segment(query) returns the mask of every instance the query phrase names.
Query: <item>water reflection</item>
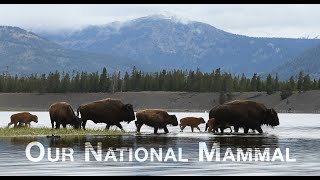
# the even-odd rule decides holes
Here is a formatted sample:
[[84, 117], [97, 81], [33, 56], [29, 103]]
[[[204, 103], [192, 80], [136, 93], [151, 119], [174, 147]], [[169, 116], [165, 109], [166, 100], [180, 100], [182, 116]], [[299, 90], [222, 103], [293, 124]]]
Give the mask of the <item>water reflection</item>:
[[264, 147], [273, 148], [277, 148], [279, 147], [278, 142], [278, 137], [276, 136], [258, 136], [246, 137], [238, 136], [234, 136], [232, 137], [213, 137], [211, 141], [213, 141], [220, 144], [220, 147], [225, 147], [244, 148], [266, 148]]
[[59, 138], [53, 137], [17, 137], [9, 138], [10, 145], [16, 146], [14, 148], [24, 149], [30, 142], [36, 141], [42, 143], [45, 147], [66, 148], [73, 148], [74, 150], [83, 151], [85, 150], [85, 143], [90, 142], [93, 147], [96, 147], [98, 143], [101, 143], [103, 150], [114, 149], [123, 148], [121, 149], [129, 148], [136, 149], [140, 147], [149, 148], [183, 148], [190, 151], [198, 150], [199, 142], [205, 142], [210, 149], [215, 145], [219, 145], [221, 149], [230, 148], [270, 148], [274, 149], [279, 147], [279, 140], [277, 136], [253, 136], [249, 137], [239, 136], [211, 136], [205, 139], [194, 138], [186, 137], [178, 137], [156, 136], [137, 136], [133, 135], [115, 136], [98, 136], [91, 135], [87, 136], [63, 136]]
[[[28, 174], [33, 176], [36, 168], [37, 175], [72, 175], [72, 172], [79, 172], [79, 175], [109, 175], [114, 174], [137, 175], [159, 175], [163, 174], [182, 175], [190, 174], [213, 175], [219, 175], [235, 172], [239, 175], [251, 172], [258, 174], [267, 174], [271, 175], [278, 174], [296, 174], [303, 171], [307, 171], [311, 174], [318, 174], [320, 169], [319, 162], [320, 156], [318, 152], [320, 148], [320, 140], [314, 139], [287, 139], [272, 135], [242, 136], [219, 136], [213, 135], [200, 137], [180, 137], [163, 135], [159, 136], [153, 135], [139, 135], [132, 134], [121, 136], [61, 136], [60, 138], [44, 137], [24, 137], [0, 138], [0, 174], [6, 174], [15, 175], [19, 174], [23, 175]], [[223, 157], [226, 148], [241, 148], [245, 151], [248, 148], [259, 148], [262, 150], [265, 148], [270, 148], [272, 157], [273, 150], [277, 148], [283, 149], [290, 148], [290, 157], [297, 159], [297, 163], [273, 162], [239, 162], [198, 162], [199, 143], [204, 142], [210, 150], [215, 145], [219, 145]], [[99, 162], [95, 161], [85, 162], [85, 142], [89, 142], [95, 149], [98, 143], [102, 143], [103, 157], [104, 160], [107, 151], [111, 148], [115, 151], [117, 158], [119, 157], [119, 151], [115, 149], [126, 149], [130, 148], [135, 149], [142, 147], [146, 149], [154, 148], [155, 149], [163, 148], [165, 154], [168, 148], [172, 148], [176, 154], [178, 147], [183, 149], [183, 157], [189, 159], [189, 162], [150, 162], [150, 160], [143, 163], [133, 162], [128, 162], [128, 154], [125, 153], [123, 162]], [[42, 161], [38, 163], [31, 162], [26, 158], [25, 151], [26, 146], [34, 140], [43, 144], [45, 148], [72, 148], [75, 152], [74, 154], [75, 162], [49, 162], [46, 158]], [[104, 171], [107, 167], [108, 171]], [[89, 158], [95, 160], [91, 157]]]

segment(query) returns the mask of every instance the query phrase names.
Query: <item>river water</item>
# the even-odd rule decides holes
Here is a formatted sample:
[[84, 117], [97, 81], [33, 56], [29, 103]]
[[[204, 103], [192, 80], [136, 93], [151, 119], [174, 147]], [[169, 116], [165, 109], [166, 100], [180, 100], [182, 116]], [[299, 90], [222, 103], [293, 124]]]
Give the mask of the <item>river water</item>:
[[[263, 126], [264, 134], [260, 135], [252, 133], [248, 135], [242, 135], [243, 129], [240, 129], [240, 134], [215, 135], [204, 132], [204, 124], [200, 125], [202, 132], [196, 130], [193, 134], [188, 126], [182, 133], [178, 127], [169, 126], [169, 134], [152, 135], [153, 129], [146, 126], [141, 127], [141, 134], [134, 134], [135, 126], [133, 122], [129, 124], [122, 123], [124, 129], [131, 133], [120, 136], [63, 136], [56, 138], [42, 136], [36, 137], [20, 137], [0, 138], [0, 175], [7, 175], [182, 175], [304, 175], [320, 175], [320, 114], [279, 114], [280, 125], [274, 128]], [[32, 128], [45, 127], [51, 127], [48, 112], [31, 112], [39, 117], [39, 123], [31, 124]], [[8, 124], [10, 117], [14, 112], [0, 112], [0, 127], [4, 127]], [[208, 113], [169, 113], [176, 114], [178, 119], [189, 116], [208, 118]], [[88, 120], [87, 128], [104, 128], [105, 124], [95, 124]], [[52, 158], [56, 158], [56, 149], [60, 153], [56, 162], [48, 158], [48, 147], [52, 152]], [[32, 142], [39, 143], [30, 149], [30, 158], [26, 154], [26, 147]], [[43, 146], [44, 156], [37, 162], [31, 162], [40, 155], [39, 147]], [[252, 161], [249, 154], [246, 159], [242, 158], [240, 153], [252, 152]], [[263, 156], [263, 152], [269, 153], [269, 158], [257, 156], [258, 149]], [[65, 147], [66, 159], [62, 159], [62, 151]], [[221, 151], [220, 156], [216, 155], [217, 150]], [[73, 154], [69, 155], [72, 149]], [[164, 132], [159, 129], [159, 133]], [[97, 152], [97, 156], [92, 155]]]

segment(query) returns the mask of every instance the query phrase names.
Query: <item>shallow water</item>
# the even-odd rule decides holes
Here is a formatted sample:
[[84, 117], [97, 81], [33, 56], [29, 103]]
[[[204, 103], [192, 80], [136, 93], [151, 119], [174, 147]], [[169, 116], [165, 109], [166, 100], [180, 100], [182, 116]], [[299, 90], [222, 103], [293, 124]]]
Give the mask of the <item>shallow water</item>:
[[[152, 135], [153, 129], [146, 126], [141, 127], [142, 134], [138, 135], [132, 133], [122, 136], [71, 136], [58, 138], [32, 137], [0, 138], [0, 175], [7, 175], [320, 175], [320, 132], [320, 114], [279, 114], [280, 126], [273, 128], [263, 126], [264, 134], [234, 135], [215, 135], [196, 131], [192, 134], [190, 128], [185, 128], [184, 132], [180, 132], [179, 127], [168, 126], [169, 134]], [[283, 154], [284, 161], [277, 159], [273, 162], [251, 161], [234, 161], [230, 158], [223, 161], [224, 155], [229, 147], [237, 160], [237, 147], [245, 152], [247, 148], [263, 150], [270, 147], [270, 160], [277, 149]], [[26, 155], [26, 147], [31, 142], [40, 142], [44, 147], [46, 151], [44, 158], [39, 162], [31, 162]], [[61, 156], [61, 148], [72, 148], [74, 152], [72, 163], [68, 157], [65, 163], [61, 158], [56, 162], [49, 162], [47, 150], [48, 147], [59, 148]], [[207, 149], [220, 147], [220, 161], [216, 161], [215, 157], [209, 162], [205, 157], [204, 162], [199, 161], [199, 143], [205, 144]], [[102, 161], [97, 161], [90, 153], [90, 161], [85, 161], [86, 150], [90, 146], [85, 146], [86, 142], [90, 143], [96, 152], [98, 143], [101, 142], [102, 147]], [[51, 127], [48, 112], [32, 112], [39, 116], [39, 122], [31, 127]], [[5, 127], [9, 120], [10, 115], [16, 112], [0, 112], [0, 127]], [[203, 117], [207, 120], [208, 113], [169, 113], [176, 114], [178, 119], [189, 116]], [[151, 147], [159, 154], [159, 148], [162, 148], [162, 156], [159, 160], [155, 158], [152, 163], [151, 159]], [[145, 161], [139, 163], [134, 154], [139, 147], [145, 148], [147, 152], [139, 151], [138, 158], [142, 158], [147, 155]], [[129, 124], [121, 123], [126, 131], [135, 131], [135, 126], [133, 122]], [[105, 124], [95, 124], [88, 120], [87, 128], [104, 128]], [[104, 162], [108, 152], [114, 152], [117, 163], [111, 158]], [[30, 154], [34, 157], [39, 156], [39, 148], [33, 147]], [[188, 162], [179, 161], [179, 148], [181, 148], [182, 159], [188, 159]], [[290, 159], [296, 159], [296, 162], [287, 162], [285, 157], [286, 153]], [[120, 150], [123, 151], [123, 161], [120, 162]], [[133, 153], [131, 162], [129, 152], [131, 148]], [[203, 132], [205, 125], [201, 123], [200, 127]], [[174, 155], [170, 153], [166, 156], [171, 147]], [[285, 151], [289, 147], [289, 154]], [[178, 160], [175, 162], [173, 156]], [[253, 158], [257, 157], [253, 153]], [[167, 162], [164, 161], [167, 156]]]

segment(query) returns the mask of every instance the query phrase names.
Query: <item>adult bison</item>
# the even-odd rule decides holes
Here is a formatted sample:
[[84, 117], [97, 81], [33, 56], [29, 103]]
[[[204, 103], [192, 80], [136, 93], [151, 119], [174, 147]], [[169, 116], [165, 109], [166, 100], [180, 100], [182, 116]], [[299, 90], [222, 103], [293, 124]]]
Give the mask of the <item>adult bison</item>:
[[267, 109], [266, 106], [261, 103], [256, 102], [248, 100], [237, 100], [221, 105], [219, 105], [210, 110], [209, 115], [209, 119], [214, 118], [217, 120], [217, 126], [222, 127], [222, 134], [223, 130], [228, 124], [234, 127], [235, 132], [239, 132], [238, 131], [240, 127], [244, 128], [244, 133], [248, 133], [248, 129], [256, 130], [260, 133], [263, 133], [261, 126], [264, 125], [269, 125], [273, 127], [279, 125], [279, 119], [277, 114], [274, 109]]
[[54, 129], [54, 121], [56, 124], [56, 129], [59, 129], [61, 124], [64, 127], [62, 128], [66, 128], [67, 124], [69, 124], [74, 127], [72, 128], [78, 129], [80, 128], [81, 130], [81, 119], [77, 117], [72, 107], [69, 103], [63, 102], [59, 102], [52, 104], [49, 108], [49, 112], [51, 121], [52, 129]]
[[[18, 125], [18, 127], [22, 127], [23, 125], [23, 124], [28, 127], [30, 127], [30, 124], [33, 120], [33, 122], [38, 123], [38, 117], [35, 115], [30, 114], [32, 113], [26, 112], [20, 112], [22, 113], [18, 113], [11, 115], [10, 119], [11, 121], [8, 125], [7, 127], [10, 127], [13, 123], [15, 129]], [[19, 122], [19, 126], [18, 124]]]
[[137, 128], [137, 132], [140, 133], [140, 130], [143, 124], [146, 124], [147, 126], [154, 127], [154, 134], [157, 134], [158, 129], [164, 129], [165, 133], [169, 133], [169, 132], [166, 126], [170, 124], [174, 126], [178, 126], [178, 122], [176, 116], [174, 115], [170, 115], [166, 112], [161, 110], [154, 110], [150, 109], [152, 110], [145, 110], [137, 112], [136, 117], [137, 115], [137, 120], [135, 123]]
[[187, 126], [190, 126], [191, 128], [192, 133], [195, 127], [196, 128], [201, 132], [200, 128], [199, 127], [200, 124], [205, 123], [204, 119], [202, 118], [190, 117], [187, 117], [180, 119], [180, 128], [182, 133], [183, 129]]
[[85, 129], [86, 124], [87, 120], [91, 120], [95, 123], [106, 123], [106, 129], [109, 129], [111, 125], [115, 125], [121, 129], [123, 132], [122, 124], [121, 126], [120, 122], [124, 121], [128, 123], [136, 119], [135, 118], [133, 107], [132, 104], [124, 104], [120, 101], [122, 100], [112, 99], [108, 99], [110, 98], [97, 101], [96, 101], [86, 104], [81, 104], [77, 110], [77, 115], [81, 114], [82, 124], [83, 129]]
[[230, 132], [232, 132], [231, 126], [227, 123], [225, 126], [225, 127], [218, 126], [217, 121], [213, 118], [212, 118], [208, 120], [205, 127], [205, 131], [207, 131], [207, 128], [209, 133], [212, 132], [213, 132], [213, 133], [218, 131], [218, 128], [220, 128], [220, 130], [222, 133], [224, 129], [222, 131], [222, 128], [228, 128], [230, 129]]

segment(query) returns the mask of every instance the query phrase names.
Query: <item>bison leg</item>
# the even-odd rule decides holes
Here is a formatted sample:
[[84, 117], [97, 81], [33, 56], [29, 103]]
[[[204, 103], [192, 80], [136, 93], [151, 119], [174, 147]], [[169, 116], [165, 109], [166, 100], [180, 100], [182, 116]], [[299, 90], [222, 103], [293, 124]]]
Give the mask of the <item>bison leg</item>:
[[83, 129], [86, 130], [85, 128], [87, 121], [88, 120], [83, 120], [82, 125]]
[[17, 122], [14, 123], [14, 128], [18, 127], [17, 126]]
[[7, 125], [8, 128], [13, 124], [15, 123], [12, 122], [8, 123], [8, 127]]
[[223, 135], [224, 132], [224, 128], [222, 127], [220, 127], [220, 130]]
[[19, 122], [18, 122], [17, 126], [20, 128], [20, 126], [21, 128], [23, 123]]
[[201, 131], [200, 129], [199, 126], [196, 126], [196, 127], [199, 131], [200, 133]]
[[261, 135], [263, 132], [263, 131], [260, 126], [257, 130]]
[[244, 133], [247, 134], [249, 130], [249, 128], [247, 127], [244, 128]]
[[154, 134], [158, 134], [157, 131], [158, 131], [158, 127], [154, 127]]
[[56, 129], [59, 129], [60, 127], [60, 123], [57, 123], [56, 121]]
[[237, 134], [239, 130], [239, 127], [238, 126], [234, 126], [234, 130]]
[[67, 124], [62, 124], [63, 128], [66, 129]]
[[231, 134], [233, 132], [231, 127], [229, 127], [230, 131]]
[[52, 129], [54, 129], [54, 122], [55, 121], [51, 120]]
[[29, 121], [29, 123], [25, 123], [25, 127], [30, 127], [31, 126], [30, 123]]
[[166, 128], [168, 127], [164, 127], [164, 129], [165, 133], [169, 133], [168, 129]]
[[139, 124], [138, 124], [136, 120], [135, 123], [135, 124], [137, 128]]
[[111, 125], [109, 124], [106, 125], [106, 130], [109, 130]]
[[180, 127], [181, 131], [182, 133], [183, 131], [186, 126], [182, 126]]
[[143, 124], [139, 124], [136, 122], [135, 121], [137, 128], [137, 132], [140, 133], [140, 130]]
[[115, 125], [117, 126], [117, 127], [121, 129], [121, 131], [124, 131], [122, 125], [119, 123]]
[[191, 127], [191, 131], [193, 132], [194, 131], [194, 127], [192, 125]]

